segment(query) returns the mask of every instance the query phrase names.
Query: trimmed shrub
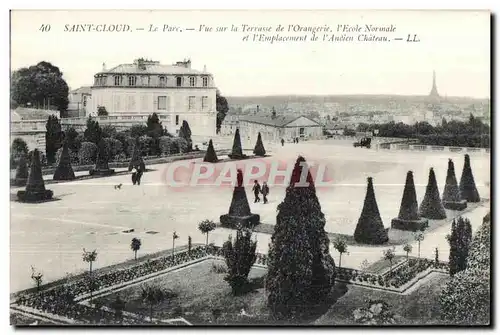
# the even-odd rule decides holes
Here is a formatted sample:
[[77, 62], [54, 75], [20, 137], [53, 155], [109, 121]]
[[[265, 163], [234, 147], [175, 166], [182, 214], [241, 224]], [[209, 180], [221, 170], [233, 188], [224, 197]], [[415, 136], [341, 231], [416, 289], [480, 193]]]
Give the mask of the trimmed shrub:
[[161, 154], [164, 155], [168, 156], [168, 155], [172, 154], [172, 148], [173, 142], [171, 137], [167, 136], [161, 136], [159, 140], [159, 145]]
[[263, 144], [261, 136], [261, 134], [259, 131], [257, 140], [253, 153], [257, 156], [264, 156], [266, 155], [266, 151]]
[[14, 185], [19, 186], [24, 186], [26, 185], [29, 173], [27, 164], [27, 160], [26, 156], [28, 155], [24, 155], [20, 157], [15, 176]]
[[90, 165], [95, 163], [97, 156], [97, 145], [91, 142], [84, 142], [81, 144], [81, 148], [78, 154], [78, 158], [80, 165]]
[[61, 149], [61, 153], [58, 158], [57, 167], [55, 171], [53, 176], [53, 180], [71, 180], [75, 179], [75, 175], [71, 165], [71, 159], [69, 153], [68, 143], [66, 141]]
[[470, 163], [470, 158], [468, 154], [465, 154], [464, 162], [464, 166], [462, 172], [459, 187], [461, 199], [466, 200], [468, 202], [480, 202], [480, 197], [476, 187]]
[[210, 138], [209, 143], [204, 159], [204, 163], [205, 162], [215, 163], [218, 162], [218, 158], [214, 149], [212, 139], [211, 140]]
[[175, 137], [174, 139], [173, 137], [173, 143], [174, 153], [185, 153], [189, 152], [189, 145], [187, 141], [183, 138], [179, 137]]
[[430, 219], [440, 220], [446, 218], [446, 213], [444, 208], [442, 204], [436, 179], [435, 174], [433, 168], [430, 168], [428, 183], [426, 188], [426, 192], [423, 200], [420, 206], [419, 211], [420, 216]]

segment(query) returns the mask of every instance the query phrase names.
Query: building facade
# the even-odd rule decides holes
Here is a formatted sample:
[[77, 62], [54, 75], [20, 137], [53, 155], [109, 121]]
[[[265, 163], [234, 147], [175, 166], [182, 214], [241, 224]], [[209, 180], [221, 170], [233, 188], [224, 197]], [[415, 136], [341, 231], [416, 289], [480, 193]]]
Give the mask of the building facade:
[[70, 91], [68, 95], [68, 99], [69, 103], [68, 104], [67, 117], [86, 117], [88, 108], [91, 104], [90, 99], [91, 101], [91, 87], [85, 86], [74, 90]]
[[323, 127], [318, 123], [305, 116], [256, 116], [247, 116], [240, 118], [239, 123], [240, 135], [243, 139], [252, 141], [255, 140], [260, 132], [263, 140], [268, 141], [273, 141], [277, 142], [283, 139], [288, 142], [294, 138], [309, 139], [315, 139], [321, 137], [323, 132]]
[[102, 71], [95, 74], [92, 88], [91, 107], [89, 111], [91, 115], [97, 115], [97, 111], [100, 106], [104, 107], [110, 117], [115, 116], [121, 119], [133, 119], [137, 116], [146, 116], [156, 112], [161, 119], [164, 127], [172, 134], [176, 134], [182, 124], [183, 119], [187, 121], [193, 134], [210, 136], [216, 134], [216, 89], [212, 75], [205, 70], [199, 71], [191, 68], [191, 61], [178, 62], [173, 65], [163, 65], [156, 61], [138, 59], [132, 64], [122, 64], [108, 70], [104, 67]]
[[48, 117], [52, 115], [58, 117], [59, 117], [59, 112], [54, 110], [45, 110], [39, 109], [18, 107], [17, 109], [11, 110], [10, 123], [10, 142], [11, 144], [17, 137], [25, 141], [29, 150], [37, 149], [44, 154], [46, 149], [45, 145], [46, 143], [45, 137], [46, 129], [46, 124]]

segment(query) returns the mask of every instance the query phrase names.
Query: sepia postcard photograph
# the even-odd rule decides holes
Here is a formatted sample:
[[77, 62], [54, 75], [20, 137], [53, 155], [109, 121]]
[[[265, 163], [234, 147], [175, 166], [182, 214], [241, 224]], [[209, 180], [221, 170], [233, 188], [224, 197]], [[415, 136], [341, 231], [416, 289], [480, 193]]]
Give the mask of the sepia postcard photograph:
[[186, 327], [255, 326], [347, 326], [368, 327], [406, 326], [489, 327], [493, 324], [491, 208], [491, 39], [492, 13], [484, 10], [25, 10], [10, 10], [10, 201], [10, 324], [15, 327], [176, 326]]

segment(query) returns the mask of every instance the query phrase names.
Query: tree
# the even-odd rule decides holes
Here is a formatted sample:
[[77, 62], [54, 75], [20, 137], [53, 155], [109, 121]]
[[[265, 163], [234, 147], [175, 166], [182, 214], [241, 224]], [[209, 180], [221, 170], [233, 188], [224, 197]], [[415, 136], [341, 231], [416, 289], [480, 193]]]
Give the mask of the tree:
[[61, 116], [64, 116], [68, 106], [68, 97], [69, 89], [67, 83], [63, 78], [63, 74], [59, 68], [48, 62], [42, 61], [35, 65], [28, 68], [22, 68], [12, 72], [11, 79], [11, 98], [17, 105], [26, 106], [29, 104], [38, 108], [46, 108], [50, 109], [55, 108], [61, 112]]
[[426, 218], [430, 219], [439, 220], [446, 218], [446, 213], [441, 201], [435, 175], [433, 168], [430, 168], [428, 183], [426, 187], [426, 192], [423, 200], [420, 206], [419, 211], [419, 215]]
[[446, 182], [442, 198], [443, 200], [443, 206], [448, 209], [455, 210], [461, 210], [465, 209], [467, 205], [466, 201], [461, 199], [461, 196], [458, 184], [456, 179], [453, 161], [449, 158], [448, 165], [448, 169], [447, 173]]
[[104, 125], [101, 129], [102, 137], [105, 138], [112, 138], [116, 137], [117, 133], [116, 127], [110, 124], [106, 124], [108, 125]]
[[413, 252], [412, 251], [412, 246], [408, 243], [404, 245], [403, 250], [406, 252], [406, 256], [408, 262], [409, 257], [409, 253]]
[[133, 238], [131, 242], [131, 249], [134, 253], [134, 259], [137, 260], [137, 252], [140, 250], [141, 246], [141, 240], [137, 238]]
[[34, 267], [33, 266], [31, 267], [32, 271], [31, 278], [35, 283], [37, 290], [37, 292], [40, 292], [40, 287], [43, 281], [43, 274], [40, 272], [36, 272]]
[[266, 152], [262, 141], [261, 134], [259, 131], [257, 140], [253, 153], [258, 156], [265, 156]]
[[179, 131], [179, 137], [185, 139], [188, 145], [187, 152], [193, 151], [192, 150], [192, 146], [191, 131], [188, 122], [185, 120], [183, 120], [182, 125]]
[[391, 222], [391, 227], [396, 229], [409, 230], [413, 231], [425, 229], [428, 225], [428, 219], [421, 219], [418, 214], [418, 206], [412, 170], [407, 172], [405, 185], [404, 189], [399, 213], [397, 218], [393, 219]]
[[216, 93], [216, 109], [217, 113], [216, 120], [216, 130], [219, 134], [221, 125], [229, 109], [227, 99], [221, 95], [220, 91], [217, 88]]
[[128, 171], [132, 171], [134, 169], [140, 169], [141, 171], [145, 171], [145, 165], [141, 152], [141, 144], [138, 136], [135, 140], [135, 144], [133, 150], [132, 156], [130, 162], [129, 161]]
[[257, 242], [251, 240], [252, 231], [239, 229], [237, 232], [236, 238], [233, 243], [231, 236], [229, 238], [223, 245], [223, 252], [228, 270], [228, 275], [223, 279], [228, 282], [232, 288], [232, 292], [235, 296], [244, 293], [248, 283], [248, 276], [251, 269], [256, 260], [256, 250]]
[[91, 277], [92, 273], [92, 265], [94, 261], [95, 263], [98, 254], [96, 250], [90, 251], [86, 251], [84, 247], [82, 257], [83, 261], [89, 263], [89, 274]]
[[329, 253], [329, 240], [324, 227], [326, 221], [320, 205], [310, 171], [307, 172], [306, 182], [307, 186], [299, 182], [303, 169], [308, 169], [305, 159], [299, 155], [294, 167], [289, 185], [286, 190], [285, 200], [277, 206], [278, 214], [268, 253], [268, 273], [266, 277], [266, 291], [268, 295], [268, 306], [275, 317], [280, 318], [300, 317], [311, 307], [326, 297], [334, 284], [335, 274], [335, 264]]
[[418, 243], [418, 258], [420, 258], [420, 250], [421, 242], [424, 240], [425, 236], [422, 232], [418, 232], [414, 234], [414, 238]]
[[62, 152], [59, 158], [58, 166], [55, 171], [53, 176], [53, 180], [71, 180], [75, 179], [75, 175], [71, 165], [71, 159], [70, 155], [67, 141], [65, 141], [63, 145]]
[[215, 163], [218, 162], [218, 158], [214, 149], [212, 139], [211, 140], [210, 138], [209, 143], [204, 159], [204, 163], [205, 162]]
[[19, 186], [25, 186], [27, 182], [29, 174], [27, 163], [26, 155], [22, 155], [19, 160], [16, 170], [14, 185]]
[[65, 141], [67, 142], [69, 150], [73, 153], [77, 153], [80, 150], [81, 144], [84, 138], [83, 134], [78, 138], [80, 134], [78, 132], [74, 127], [67, 127], [65, 131], [64, 130], [65, 137]]
[[175, 255], [175, 240], [179, 238], [179, 235], [174, 231], [172, 235], [172, 256], [174, 259]]
[[451, 235], [446, 236], [450, 246], [449, 263], [450, 275], [452, 276], [461, 271], [465, 270], [467, 267], [467, 258], [469, 254], [469, 250], [472, 239], [472, 231], [470, 221], [461, 217], [457, 219], [452, 221]]
[[435, 263], [436, 265], [439, 264], [439, 251], [437, 247], [435, 249]]
[[142, 290], [141, 297], [144, 303], [145, 303], [149, 306], [150, 312], [150, 322], [153, 322], [153, 308], [154, 306], [162, 303], [167, 297], [167, 293], [161, 288], [157, 286], [147, 286], [142, 288]]
[[46, 123], [46, 132], [45, 136], [46, 142], [46, 150], [47, 160], [48, 164], [53, 164], [55, 161], [55, 156], [57, 151], [62, 145], [62, 141], [64, 136], [61, 130], [61, 126], [57, 117], [53, 115], [50, 115]]
[[148, 130], [147, 126], [143, 125], [135, 124], [130, 129], [130, 136], [134, 138], [142, 136], [147, 135]]
[[112, 307], [115, 311], [115, 317], [120, 320], [123, 318], [123, 312], [126, 306], [126, 303], [118, 294], [115, 299], [111, 303], [111, 309]]
[[188, 236], [188, 252], [189, 256], [191, 254], [192, 246], [192, 240], [191, 236]]
[[17, 162], [21, 157], [26, 156], [27, 156], [29, 151], [28, 148], [27, 143], [21, 138], [15, 138], [12, 143], [11, 148], [11, 156], [14, 158], [12, 163], [10, 164], [17, 164]]
[[361, 215], [355, 228], [354, 237], [358, 243], [375, 244], [385, 244], [388, 240], [388, 236], [383, 224], [379, 211], [374, 192], [373, 183], [373, 179], [369, 176], [367, 190]]
[[339, 252], [339, 268], [341, 267], [341, 263], [342, 255], [343, 254], [347, 252], [347, 242], [345, 238], [341, 237], [337, 237], [334, 241], [333, 244], [334, 248]]
[[240, 159], [246, 157], [243, 153], [242, 150], [242, 148], [240, 136], [239, 129], [236, 129], [236, 130], [233, 142], [232, 151], [230, 155], [227, 155], [232, 159]]
[[389, 261], [390, 263], [390, 272], [392, 275], [392, 267], [393, 263], [392, 263], [395, 256], [394, 249], [390, 248], [391, 249], [387, 249], [384, 251], [383, 252], [384, 259]]
[[91, 142], [97, 145], [100, 141], [102, 138], [102, 131], [100, 126], [99, 125], [98, 121], [93, 120], [91, 116], [89, 116], [87, 120], [85, 132], [84, 130], [84, 137], [86, 141]]
[[468, 325], [486, 325], [490, 324], [491, 316], [491, 311], [490, 307], [491, 295], [490, 283], [491, 279], [491, 225], [490, 220], [484, 222], [475, 234], [470, 247], [466, 270], [456, 273], [451, 279], [441, 293], [439, 300], [442, 319], [449, 324]]
[[164, 130], [161, 121], [156, 113], [152, 113], [152, 114], [148, 116], [146, 127], [146, 134], [152, 138], [152, 146], [151, 150], [153, 155], [161, 155], [160, 147], [159, 140], [160, 142], [160, 137], [164, 135]]
[[471, 168], [470, 162], [470, 158], [468, 154], [465, 154], [464, 162], [464, 166], [462, 172], [459, 187], [461, 199], [466, 200], [468, 202], [480, 202], [480, 197], [476, 187], [474, 177]]
[[27, 182], [25, 191], [18, 191], [17, 195], [19, 200], [25, 202], [37, 202], [44, 201], [52, 199], [53, 193], [52, 191], [45, 188], [45, 183], [43, 179], [40, 158], [40, 154], [38, 149], [34, 149], [31, 155], [31, 159], [30, 170]]
[[108, 116], [108, 113], [105, 106], [98, 106], [97, 109], [97, 115], [100, 116]]
[[206, 245], [208, 248], [208, 241], [209, 233], [214, 230], [215, 230], [216, 226], [215, 222], [214, 222], [210, 220], [204, 220], [199, 223], [198, 228], [200, 231], [202, 233], [206, 235]]

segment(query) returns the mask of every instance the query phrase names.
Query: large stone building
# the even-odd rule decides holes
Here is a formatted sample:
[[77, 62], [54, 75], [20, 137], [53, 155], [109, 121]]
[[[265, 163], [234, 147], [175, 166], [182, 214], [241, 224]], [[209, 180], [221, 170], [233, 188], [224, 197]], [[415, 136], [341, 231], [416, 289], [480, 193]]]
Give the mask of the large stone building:
[[190, 60], [177, 63], [173, 65], [163, 65], [156, 61], [138, 59], [132, 64], [122, 64], [107, 70], [104, 65], [102, 71], [94, 75], [94, 83], [88, 111], [89, 115], [97, 115], [98, 107], [105, 107], [108, 115], [118, 122], [124, 120], [143, 119], [154, 112], [158, 114], [163, 125], [171, 134], [177, 134], [183, 120], [188, 121], [193, 135], [212, 136], [216, 134], [216, 89], [212, 75], [205, 70], [201, 71], [192, 69]]
[[90, 105], [91, 95], [91, 87], [86, 86], [73, 90], [71, 90], [68, 95], [68, 109], [66, 113], [68, 117], [86, 117], [87, 113], [88, 106]]
[[45, 143], [46, 123], [50, 114], [59, 117], [59, 112], [54, 110], [45, 110], [39, 109], [18, 107], [18, 108], [11, 110], [10, 125], [10, 139], [11, 145], [15, 138], [19, 138], [25, 141], [29, 150], [37, 149], [42, 152], [45, 152]]
[[240, 118], [239, 123], [240, 136], [245, 140], [255, 141], [260, 131], [263, 140], [270, 141], [279, 141], [282, 139], [289, 141], [294, 138], [311, 139], [319, 138], [323, 132], [323, 127], [318, 123], [305, 116], [278, 116], [248, 115]]

